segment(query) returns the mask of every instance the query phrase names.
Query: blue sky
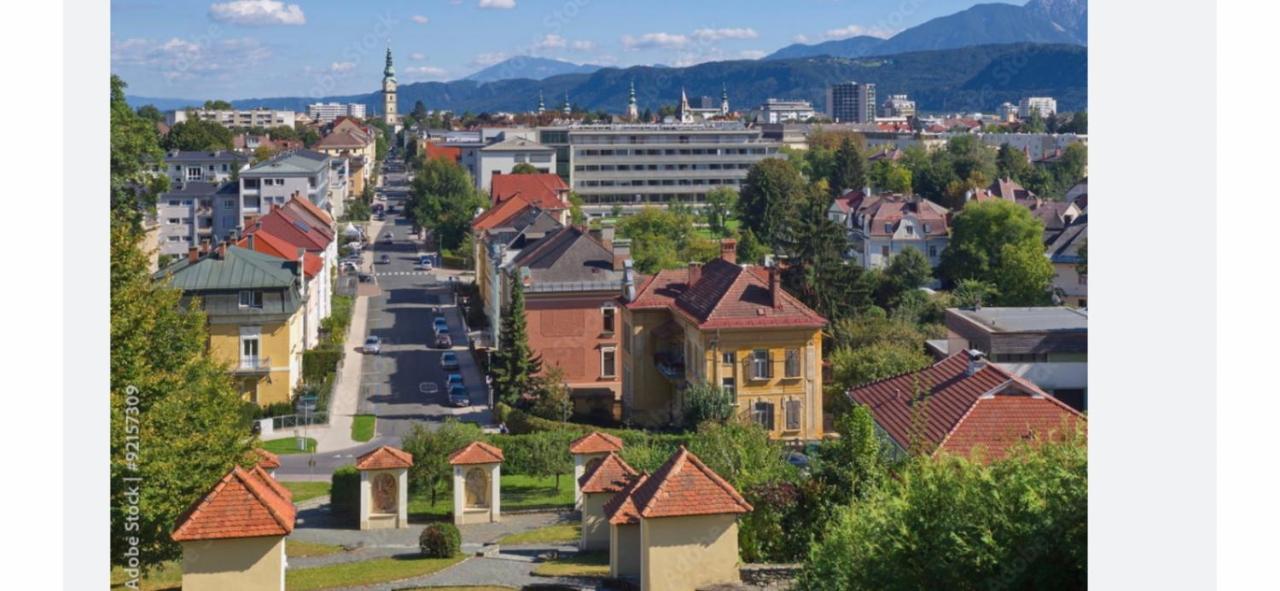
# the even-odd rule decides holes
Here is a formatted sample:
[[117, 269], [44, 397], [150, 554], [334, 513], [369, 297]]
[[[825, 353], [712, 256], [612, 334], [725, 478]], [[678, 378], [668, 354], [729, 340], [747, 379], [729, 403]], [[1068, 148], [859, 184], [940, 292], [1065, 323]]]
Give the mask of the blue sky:
[[379, 86], [386, 43], [392, 44], [399, 83], [457, 79], [508, 57], [524, 54], [612, 66], [662, 63], [676, 66], [729, 59], [756, 58], [794, 42], [816, 42], [862, 34], [887, 36], [935, 17], [960, 11], [976, 3], [972, 0], [651, 0], [636, 2], [617, 0], [375, 0], [355, 1], [199, 0], [118, 0], [112, 3], [112, 71], [128, 81], [130, 94], [156, 97], [233, 99], [278, 96], [314, 96], [371, 92]]

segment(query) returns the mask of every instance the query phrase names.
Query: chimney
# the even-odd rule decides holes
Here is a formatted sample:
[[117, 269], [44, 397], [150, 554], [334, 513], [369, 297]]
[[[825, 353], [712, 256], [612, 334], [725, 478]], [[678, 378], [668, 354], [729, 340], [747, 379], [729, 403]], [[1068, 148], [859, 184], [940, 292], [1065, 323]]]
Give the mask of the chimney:
[[635, 300], [636, 296], [636, 290], [633, 265], [632, 259], [627, 258], [623, 263], [623, 299], [624, 303], [629, 303]]
[[778, 265], [776, 263], [769, 267], [769, 287], [770, 303], [775, 310], [780, 310], [782, 306], [782, 300], [780, 292]]
[[624, 270], [625, 262], [630, 260], [630, 251], [631, 241], [628, 239], [618, 239], [612, 243], [612, 266], [613, 270], [618, 271]]
[[228, 242], [224, 241], [217, 246], [216, 253], [216, 257], [219, 259], [225, 259], [226, 255]]
[[736, 264], [736, 249], [737, 241], [731, 238], [723, 238], [720, 242], [720, 258], [726, 262], [733, 264]]
[[688, 275], [687, 284], [690, 288], [697, 284], [701, 277], [702, 263], [698, 262], [690, 262], [688, 265]]
[[200, 256], [200, 252], [199, 247], [193, 246], [188, 249], [188, 262], [193, 264], [198, 261]]
[[612, 249], [615, 236], [615, 226], [613, 222], [603, 222], [600, 231], [600, 240], [606, 249]]
[[973, 376], [986, 365], [985, 356], [982, 352], [976, 349], [970, 349], [968, 352], [969, 360], [964, 374], [969, 377]]

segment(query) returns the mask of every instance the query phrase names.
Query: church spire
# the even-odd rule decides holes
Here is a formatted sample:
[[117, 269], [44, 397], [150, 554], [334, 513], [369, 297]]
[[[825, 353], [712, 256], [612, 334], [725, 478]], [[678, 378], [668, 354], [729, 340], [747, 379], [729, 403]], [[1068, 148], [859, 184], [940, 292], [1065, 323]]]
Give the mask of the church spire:
[[727, 85], [722, 84], [722, 91], [721, 114], [724, 115], [728, 115], [730, 110], [729, 105], [729, 101], [727, 93]]
[[568, 92], [566, 90], [562, 111], [564, 115], [570, 115], [572, 111], [571, 108]]
[[391, 50], [388, 44], [386, 52], [384, 74], [384, 79], [394, 79], [395, 75]]
[[638, 119], [638, 109], [634, 83], [633, 79], [630, 84], [629, 92], [629, 96], [626, 114], [629, 119], [634, 120]]
[[544, 100], [543, 93], [540, 89], [539, 94], [539, 99], [537, 107], [537, 113], [540, 115], [545, 112], [545, 105]]

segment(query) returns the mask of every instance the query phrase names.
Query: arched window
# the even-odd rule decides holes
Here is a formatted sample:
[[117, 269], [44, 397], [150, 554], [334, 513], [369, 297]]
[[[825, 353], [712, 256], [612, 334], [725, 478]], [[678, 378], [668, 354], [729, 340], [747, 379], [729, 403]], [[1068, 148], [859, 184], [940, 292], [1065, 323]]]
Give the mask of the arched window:
[[465, 479], [465, 494], [466, 506], [469, 508], [487, 508], [489, 505], [489, 476], [485, 470], [479, 467], [468, 470]]

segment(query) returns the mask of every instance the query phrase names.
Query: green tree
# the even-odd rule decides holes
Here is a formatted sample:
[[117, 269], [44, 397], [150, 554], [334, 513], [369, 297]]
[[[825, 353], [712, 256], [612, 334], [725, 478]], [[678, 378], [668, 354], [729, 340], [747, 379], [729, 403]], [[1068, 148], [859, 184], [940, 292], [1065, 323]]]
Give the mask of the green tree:
[[794, 479], [796, 469], [787, 462], [781, 442], [771, 439], [767, 431], [761, 426], [741, 420], [732, 420], [723, 423], [713, 422], [704, 422], [689, 442], [688, 449], [700, 458], [703, 462], [740, 491], [762, 484]]
[[901, 296], [906, 292], [916, 290], [931, 282], [932, 268], [928, 259], [916, 248], [908, 246], [892, 257], [881, 278], [877, 291], [877, 303], [888, 310], [896, 307]]
[[297, 140], [301, 137], [299, 133], [294, 127], [284, 125], [280, 125], [268, 129], [267, 132], [273, 140], [283, 140], [288, 141]]
[[736, 253], [737, 259], [740, 264], [759, 264], [767, 253], [769, 249], [757, 239], [753, 231], [748, 228], [743, 228], [740, 233], [736, 249]]
[[572, 224], [581, 226], [587, 224], [587, 219], [583, 210], [584, 200], [575, 192], [568, 193], [568, 201], [570, 205], [570, 219]]
[[848, 247], [848, 238], [844, 228], [826, 216], [828, 197], [818, 182], [809, 192], [809, 196], [798, 206], [796, 216], [788, 222], [779, 239], [782, 253], [787, 256], [787, 264], [781, 275], [783, 286], [804, 303], [827, 318], [834, 320], [854, 313], [870, 304], [870, 291], [860, 268], [848, 264], [844, 257]]
[[974, 308], [982, 306], [991, 301], [998, 292], [994, 285], [975, 279], [962, 279], [957, 284], [952, 293], [957, 305], [964, 308]]
[[691, 210], [678, 204], [672, 204], [665, 209], [649, 206], [620, 220], [617, 229], [619, 235], [632, 241], [631, 254], [638, 272], [647, 274], [654, 273], [662, 269], [679, 268], [691, 261], [707, 261], [719, 255], [717, 245], [712, 241], [698, 235], [694, 229], [694, 215]]
[[275, 151], [270, 144], [260, 144], [253, 152], [252, 162], [255, 164], [268, 160], [275, 155]]
[[228, 101], [222, 100], [206, 100], [203, 105], [203, 108], [207, 110], [231, 110], [234, 108]]
[[530, 476], [545, 477], [555, 477], [553, 490], [559, 490], [560, 476], [573, 470], [573, 463], [564, 440], [555, 432], [541, 432], [524, 436], [527, 455], [525, 463], [525, 467]]
[[164, 137], [163, 146], [170, 150], [199, 151], [229, 150], [234, 148], [234, 136], [230, 130], [215, 122], [190, 118], [172, 126], [168, 134]]
[[687, 387], [683, 394], [684, 402], [682, 414], [686, 427], [695, 428], [707, 421], [718, 422], [724, 422], [733, 417], [735, 400], [733, 395], [719, 387], [703, 382], [698, 382]]
[[829, 359], [832, 366], [832, 381], [836, 391], [842, 393], [851, 388], [875, 381], [918, 370], [928, 366], [931, 360], [922, 352], [922, 342], [908, 348], [899, 344], [879, 343], [856, 349], [845, 347], [835, 349]]
[[116, 75], [112, 75], [110, 81], [110, 151], [109, 172], [112, 210], [129, 216], [130, 223], [137, 225], [140, 221], [140, 209], [149, 209], [154, 205], [156, 196], [168, 188], [168, 176], [150, 174], [153, 167], [160, 164], [164, 156], [158, 132], [153, 122], [140, 116], [130, 108], [125, 98], [126, 83]]
[[1069, 121], [1060, 126], [1058, 132], [1062, 133], [1088, 134], [1087, 112], [1083, 111], [1079, 111], [1072, 116]]
[[735, 189], [728, 187], [718, 187], [706, 193], [705, 205], [702, 211], [709, 228], [713, 234], [723, 237], [729, 235], [728, 221], [737, 209], [738, 193]]
[[493, 354], [491, 372], [495, 397], [500, 401], [512, 406], [520, 405], [525, 395], [533, 393], [536, 383], [536, 375], [541, 372], [542, 366], [541, 357], [534, 354], [529, 346], [525, 310], [523, 282], [517, 278], [511, 282], [510, 303], [502, 318], [499, 350]]
[[410, 115], [419, 123], [426, 121], [428, 117], [428, 112], [422, 100], [416, 100]]
[[539, 170], [531, 164], [527, 163], [517, 163], [512, 169], [511, 174], [539, 174]]
[[163, 122], [165, 119], [164, 114], [156, 106], [149, 104], [141, 106], [137, 110], [138, 116], [154, 122]]
[[870, 168], [869, 178], [871, 186], [877, 189], [894, 193], [910, 194], [912, 190], [912, 177], [909, 169], [886, 158], [876, 161]]
[[758, 162], [751, 167], [742, 186], [738, 206], [738, 217], [743, 227], [752, 231], [767, 247], [774, 249], [780, 244], [786, 225], [796, 217], [796, 211], [807, 197], [808, 189], [798, 170], [786, 160], [767, 158]]
[[116, 215], [111, 226], [110, 362], [111, 436], [111, 556], [114, 564], [126, 564], [130, 538], [135, 538], [143, 569], [180, 556], [180, 547], [168, 536], [181, 513], [210, 489], [233, 465], [250, 465], [250, 443], [244, 405], [225, 367], [208, 357], [206, 319], [197, 302], [183, 304], [181, 292], [151, 278], [145, 253], [140, 249], [141, 235], [124, 215]]
[[299, 138], [303, 143], [304, 146], [310, 148], [321, 139], [319, 132], [314, 128], [310, 127], [306, 127], [299, 131]]
[[1025, 180], [1030, 169], [1030, 165], [1024, 152], [1013, 147], [1009, 143], [1004, 143], [999, 148], [996, 159], [996, 169], [998, 178], [1015, 180], [1021, 183]]
[[833, 195], [838, 195], [849, 189], [857, 190], [863, 188], [867, 184], [866, 167], [865, 160], [851, 138], [847, 137], [842, 140], [836, 153], [831, 174], [829, 178], [829, 188]]
[[879, 315], [867, 313], [854, 317], [840, 319], [833, 323], [831, 330], [833, 347], [855, 349], [881, 344], [895, 345], [904, 348], [920, 348], [926, 338], [919, 328], [909, 323]]
[[406, 206], [416, 224], [433, 232], [438, 245], [443, 249], [452, 250], [459, 246], [470, 230], [470, 223], [478, 210], [487, 202], [478, 192], [466, 170], [453, 161], [442, 159], [430, 159], [422, 164], [411, 183], [410, 194]]
[[453, 418], [448, 418], [436, 429], [432, 429], [421, 423], [415, 422], [410, 431], [401, 438], [401, 448], [413, 455], [414, 462], [409, 471], [409, 484], [412, 492], [430, 494], [431, 504], [435, 504], [439, 490], [448, 487], [452, 477], [452, 467], [448, 462], [448, 455], [472, 442], [482, 440], [484, 436], [480, 428], [476, 424], [460, 422]]
[[573, 404], [563, 369], [557, 365], [553, 365], [541, 376], [537, 379], [536, 398], [530, 412], [536, 416], [561, 422], [568, 422], [573, 413]]
[[997, 200], [970, 204], [953, 217], [952, 234], [948, 247], [942, 254], [939, 275], [954, 284], [965, 279], [975, 279], [999, 287], [1000, 293], [995, 297], [997, 305], [1016, 306], [1040, 305], [1048, 300], [1053, 271], [1042, 244], [1043, 224], [1025, 208], [1009, 201]]
[[1076, 266], [1076, 272], [1082, 276], [1087, 276], [1087, 238], [1082, 241], [1077, 253], [1079, 260]]
[[888, 474], [887, 453], [881, 440], [876, 433], [874, 420], [869, 410], [864, 405], [854, 405], [850, 410], [837, 416], [834, 423], [835, 428], [841, 437], [822, 442], [813, 467], [814, 478], [826, 485], [823, 490], [831, 494], [830, 503], [839, 506], [865, 498], [880, 485]]

